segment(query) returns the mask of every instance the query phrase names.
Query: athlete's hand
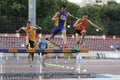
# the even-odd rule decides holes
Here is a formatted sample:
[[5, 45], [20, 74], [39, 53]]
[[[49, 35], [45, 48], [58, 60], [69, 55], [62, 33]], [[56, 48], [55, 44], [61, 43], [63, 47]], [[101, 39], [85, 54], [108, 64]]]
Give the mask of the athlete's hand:
[[41, 29], [43, 28], [39, 27], [37, 28]]
[[17, 33], [22, 30], [25, 30], [25, 27], [21, 27], [20, 29], [15, 32]]
[[80, 27], [82, 23], [82, 22], [78, 24], [75, 26], [79, 26]]
[[77, 17], [75, 17], [75, 19], [80, 19]]
[[25, 27], [20, 28], [24, 30], [25, 30]]
[[60, 18], [52, 18], [52, 20], [58, 20]]
[[83, 23], [78, 23], [80, 24], [73, 25], [74, 28], [76, 26], [81, 27], [81, 24]]
[[19, 33], [19, 30], [17, 30], [16, 33]]
[[101, 28], [97, 28], [102, 31], [104, 30]]
[[37, 25], [34, 27], [37, 27], [37, 29], [43, 29], [39, 26]]

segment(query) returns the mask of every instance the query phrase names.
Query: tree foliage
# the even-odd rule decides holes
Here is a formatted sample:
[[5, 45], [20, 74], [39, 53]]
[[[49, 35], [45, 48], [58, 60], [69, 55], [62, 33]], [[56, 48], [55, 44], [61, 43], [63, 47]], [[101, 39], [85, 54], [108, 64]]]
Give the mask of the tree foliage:
[[[67, 6], [67, 11], [68, 11], [75, 16], [80, 17], [82, 17], [83, 14], [86, 13], [89, 15], [89, 19], [94, 23], [98, 25], [103, 28], [104, 28], [104, 31], [102, 31], [96, 32], [95, 28], [90, 28], [93, 27], [89, 25], [87, 29], [87, 34], [91, 35], [94, 34], [100, 34], [115, 35], [119, 35], [120, 33], [120, 21], [119, 23], [120, 18], [119, 13], [120, 15], [120, 4], [114, 2], [110, 2], [106, 5], [89, 5], [82, 7], [79, 6], [73, 3], [69, 2], [66, 0], [36, 0], [36, 2], [37, 24], [43, 27], [42, 33], [50, 34], [51, 31], [54, 27], [54, 21], [51, 20], [52, 16], [56, 13], [56, 11], [60, 10], [60, 8], [62, 4], [66, 4]], [[0, 32], [6, 32], [10, 33], [11, 32], [13, 33], [14, 31], [22, 26], [25, 26], [27, 21], [28, 21], [28, 0], [0, 0]], [[73, 34], [74, 32], [73, 24], [74, 24], [76, 20], [71, 18], [68, 18], [67, 25], [70, 25], [71, 27], [72, 28], [67, 28], [67, 33], [69, 34]]]

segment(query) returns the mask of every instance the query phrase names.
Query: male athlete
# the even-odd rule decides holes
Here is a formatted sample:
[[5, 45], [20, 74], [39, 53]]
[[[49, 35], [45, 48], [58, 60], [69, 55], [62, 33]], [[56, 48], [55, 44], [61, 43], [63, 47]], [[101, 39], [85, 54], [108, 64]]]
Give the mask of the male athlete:
[[[80, 44], [82, 48], [83, 45], [82, 44], [84, 44], [84, 39], [86, 34], [86, 30], [88, 23], [94, 27], [99, 29], [100, 30], [104, 30], [93, 23], [88, 19], [88, 15], [86, 14], [85, 14], [81, 17], [83, 18], [80, 18], [76, 21], [74, 25], [75, 29], [76, 41], [78, 51], [80, 48], [79, 44]], [[82, 36], [81, 44], [80, 41], [79, 38], [80, 40], [80, 36]]]
[[[18, 32], [22, 30], [24, 30], [26, 33], [26, 43], [27, 49], [32, 48], [36, 47], [33, 45], [35, 45], [36, 33], [36, 29], [41, 29], [41, 27], [37, 26], [36, 27], [32, 26], [31, 22], [27, 22], [27, 27], [22, 27], [18, 30], [15, 32]], [[28, 58], [29, 58], [29, 62], [31, 65], [32, 68], [32, 64], [31, 64], [34, 58], [34, 53], [29, 53]]]
[[67, 47], [66, 42], [67, 38], [66, 37], [66, 25], [67, 17], [69, 17], [69, 16], [73, 18], [77, 19], [77, 17], [75, 17], [68, 12], [66, 10], [66, 6], [64, 5], [62, 5], [61, 10], [57, 12], [56, 13], [53, 17], [52, 20], [55, 20], [55, 27], [51, 33], [50, 38], [50, 39], [54, 38], [54, 37], [59, 31], [62, 32], [64, 45], [63, 44], [63, 48], [66, 48]]
[[[39, 41], [37, 45], [38, 45], [39, 49], [44, 49], [42, 50], [47, 49], [48, 46], [47, 41], [46, 39], [45, 41], [46, 37], [45, 35], [42, 35], [42, 39], [39, 39]], [[47, 57], [47, 53], [43, 52], [42, 53], [42, 58], [43, 62], [42, 63], [43, 67], [45, 67], [45, 61]], [[40, 57], [40, 53], [38, 53], [39, 55]]]

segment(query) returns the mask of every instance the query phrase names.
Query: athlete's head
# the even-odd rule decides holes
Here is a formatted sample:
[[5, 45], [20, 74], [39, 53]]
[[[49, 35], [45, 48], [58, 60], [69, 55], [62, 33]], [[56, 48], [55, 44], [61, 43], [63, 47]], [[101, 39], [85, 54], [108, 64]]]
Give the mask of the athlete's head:
[[27, 22], [27, 27], [30, 27], [32, 25], [31, 22]]
[[63, 12], [67, 11], [66, 10], [66, 5], [62, 5], [61, 10]]
[[88, 16], [85, 12], [85, 14], [83, 14], [82, 19], [85, 20], [89, 17]]
[[42, 40], [45, 40], [46, 36], [44, 35], [42, 35]]

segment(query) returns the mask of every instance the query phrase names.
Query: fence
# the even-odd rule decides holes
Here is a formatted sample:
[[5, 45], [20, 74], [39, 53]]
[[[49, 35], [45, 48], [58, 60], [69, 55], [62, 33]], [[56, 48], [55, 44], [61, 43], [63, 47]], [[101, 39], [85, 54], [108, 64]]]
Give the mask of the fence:
[[[0, 19], [0, 33], [13, 33], [19, 28], [23, 26], [26, 26], [26, 22], [28, 21], [28, 18], [23, 17], [21, 18], [17, 17], [16, 19], [16, 17], [14, 18], [8, 17], [10, 18], [6, 18]], [[108, 21], [102, 20], [98, 23], [102, 23], [98, 26], [103, 26], [104, 30], [105, 31], [100, 32], [96, 32], [94, 28], [92, 30], [91, 27], [88, 27], [88, 31], [87, 34], [89, 35], [93, 34], [92, 35], [96, 34], [100, 34], [113, 35], [119, 35], [120, 33], [120, 29], [119, 25], [120, 27], [120, 22], [118, 21]], [[50, 34], [52, 30], [54, 27], [54, 23], [51, 19], [51, 17], [47, 18], [37, 18], [36, 22], [38, 26], [39, 25], [43, 28], [40, 32], [39, 30], [38, 33], [41, 32], [45, 34]], [[72, 34], [74, 33], [74, 30], [72, 26], [73, 26], [74, 22], [72, 20], [72, 22], [68, 20], [69, 23], [66, 23], [71, 26], [71, 28], [67, 28], [67, 33]]]
[[[92, 38], [88, 37], [88, 39], [86, 36], [85, 41], [85, 48], [89, 49], [91, 51], [113, 51], [117, 49], [118, 48], [116, 47], [120, 45], [120, 38]], [[26, 44], [25, 40], [26, 42], [25, 36], [23, 36], [17, 37], [15, 33], [13, 37], [11, 33], [11, 36], [10, 33], [8, 37], [7, 34], [2, 34], [2, 36], [0, 36], [0, 49], [10, 49], [8, 48], [13, 49], [11, 48], [20, 49], [26, 49]], [[67, 43], [68, 49], [75, 49], [76, 47], [76, 39], [71, 37], [68, 37], [67, 39]], [[61, 48], [63, 44], [62, 38], [58, 37], [55, 38], [51, 40], [51, 41], [60, 46]]]

